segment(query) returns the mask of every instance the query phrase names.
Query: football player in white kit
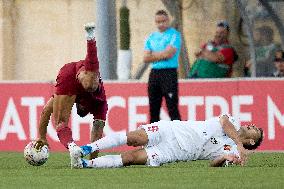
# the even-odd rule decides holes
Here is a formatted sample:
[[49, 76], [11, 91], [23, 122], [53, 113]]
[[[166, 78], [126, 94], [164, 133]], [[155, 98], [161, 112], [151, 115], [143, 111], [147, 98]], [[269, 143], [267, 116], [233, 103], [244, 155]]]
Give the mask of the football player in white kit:
[[[263, 140], [263, 132], [261, 128], [258, 128], [253, 125], [245, 126], [241, 127], [231, 116], [225, 114], [219, 117], [215, 117], [204, 121], [161, 121], [141, 126], [135, 131], [111, 134], [90, 144], [81, 147], [75, 146], [70, 152], [71, 164], [71, 168], [106, 168], [119, 167], [131, 165], [138, 165], [159, 166], [166, 163], [181, 161], [186, 161], [202, 159], [211, 160], [211, 166], [222, 166], [226, 163], [232, 163], [244, 165], [247, 158], [247, 150], [252, 150], [257, 148]], [[119, 155], [108, 155], [89, 160], [81, 158], [97, 150], [103, 150], [126, 144], [133, 147], [141, 146], [141, 148], [125, 152]]]

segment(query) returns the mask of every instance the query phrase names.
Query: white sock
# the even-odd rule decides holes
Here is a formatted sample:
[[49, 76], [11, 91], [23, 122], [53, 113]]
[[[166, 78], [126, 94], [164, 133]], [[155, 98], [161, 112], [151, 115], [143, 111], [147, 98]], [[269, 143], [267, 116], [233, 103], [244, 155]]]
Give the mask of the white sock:
[[103, 156], [90, 160], [86, 160], [87, 166], [87, 167], [92, 168], [115, 168], [122, 167], [123, 165], [121, 155], [105, 155], [107, 156]]
[[119, 132], [121, 133], [116, 133], [108, 135], [90, 144], [87, 144], [87, 145], [92, 147], [92, 152], [99, 150], [102, 150], [111, 148], [119, 146], [124, 145], [127, 143], [127, 137], [125, 132]]
[[68, 147], [69, 151], [75, 147], [76, 146], [77, 146], [75, 142], [74, 141], [69, 143], [68, 142]]

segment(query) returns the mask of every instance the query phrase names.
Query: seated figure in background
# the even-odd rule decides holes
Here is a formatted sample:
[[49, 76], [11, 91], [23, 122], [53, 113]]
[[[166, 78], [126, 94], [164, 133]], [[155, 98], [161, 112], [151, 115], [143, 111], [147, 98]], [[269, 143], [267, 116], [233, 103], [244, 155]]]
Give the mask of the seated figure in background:
[[[256, 66], [255, 64], [256, 77], [270, 77], [272, 73], [276, 71], [273, 61], [275, 53], [279, 47], [279, 45], [274, 42], [274, 33], [273, 29], [269, 26], [264, 25], [255, 29], [253, 34], [254, 38], [255, 49], [256, 57]], [[245, 76], [251, 76], [252, 61], [248, 60], [246, 63], [245, 68]]]
[[276, 52], [274, 62], [274, 63], [276, 70], [273, 74], [272, 76], [275, 77], [284, 77], [284, 52], [283, 50], [279, 50], [277, 51]]
[[234, 49], [230, 44], [228, 39], [229, 37], [230, 29], [229, 24], [225, 21], [220, 21], [217, 25], [215, 36], [213, 41], [210, 41], [201, 47], [201, 50], [195, 53], [197, 59], [193, 64], [189, 73], [188, 78], [222, 78], [231, 77], [233, 64], [239, 57]]

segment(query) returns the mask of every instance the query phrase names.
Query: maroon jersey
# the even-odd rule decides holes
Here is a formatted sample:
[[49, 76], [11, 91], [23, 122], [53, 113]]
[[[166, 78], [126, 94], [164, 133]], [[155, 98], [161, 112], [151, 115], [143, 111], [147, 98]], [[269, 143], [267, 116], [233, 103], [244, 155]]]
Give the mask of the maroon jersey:
[[96, 91], [92, 92], [88, 92], [84, 90], [84, 89], [78, 80], [77, 76], [81, 70], [86, 69], [86, 65], [88, 65], [90, 61], [97, 61], [97, 53], [92, 53], [92, 48], [96, 51], [95, 43], [88, 42], [88, 51], [86, 59], [76, 62], [69, 63], [64, 65], [60, 70], [56, 80], [55, 91], [55, 95], [70, 95], [68, 96], [76, 95], [76, 103], [80, 104], [86, 110], [94, 116], [94, 119], [98, 119], [105, 120], [108, 107], [106, 99], [105, 92], [102, 80], [100, 79], [99, 85]]

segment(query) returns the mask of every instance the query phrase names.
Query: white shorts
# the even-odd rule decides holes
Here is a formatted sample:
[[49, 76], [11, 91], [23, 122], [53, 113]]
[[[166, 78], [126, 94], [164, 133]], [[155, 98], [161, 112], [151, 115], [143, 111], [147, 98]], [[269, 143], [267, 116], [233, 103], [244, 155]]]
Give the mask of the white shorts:
[[148, 157], [147, 161], [147, 165], [152, 166], [160, 166], [161, 164], [173, 162], [178, 161], [183, 161], [190, 160], [192, 156], [192, 153], [191, 153], [180, 148], [180, 147], [172, 130], [172, 129], [171, 125], [167, 124], [170, 122], [164, 121], [160, 121], [155, 123], [140, 126], [141, 129], [144, 129], [148, 136], [148, 144], [144, 148], [146, 151]]

